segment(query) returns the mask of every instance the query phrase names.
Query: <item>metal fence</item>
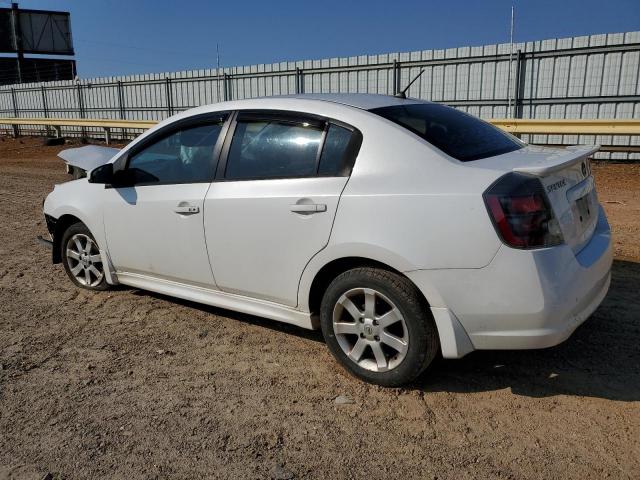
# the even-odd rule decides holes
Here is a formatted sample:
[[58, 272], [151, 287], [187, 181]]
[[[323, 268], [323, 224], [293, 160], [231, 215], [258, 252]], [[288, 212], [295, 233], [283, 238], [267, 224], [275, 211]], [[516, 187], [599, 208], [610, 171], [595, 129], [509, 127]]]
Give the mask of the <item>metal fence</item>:
[[[200, 105], [226, 100], [301, 93], [328, 93], [343, 92], [393, 94], [404, 86], [424, 67], [425, 72], [409, 89], [408, 96], [445, 103], [483, 118], [592, 119], [597, 118], [640, 118], [640, 31], [546, 40], [514, 44], [512, 55], [509, 43], [493, 45], [278, 63], [216, 69], [28, 84], [0, 87], [0, 116], [19, 117], [94, 118], [140, 120], [160, 120], [180, 111]], [[544, 144], [597, 143], [639, 150], [640, 136], [584, 135], [532, 135], [524, 140]], [[640, 153], [610, 152], [597, 154], [602, 158], [640, 158]], [[91, 133], [69, 126], [64, 134], [74, 135]], [[42, 132], [42, 127], [21, 126], [24, 132]], [[124, 131], [112, 134], [130, 137], [136, 132]]]

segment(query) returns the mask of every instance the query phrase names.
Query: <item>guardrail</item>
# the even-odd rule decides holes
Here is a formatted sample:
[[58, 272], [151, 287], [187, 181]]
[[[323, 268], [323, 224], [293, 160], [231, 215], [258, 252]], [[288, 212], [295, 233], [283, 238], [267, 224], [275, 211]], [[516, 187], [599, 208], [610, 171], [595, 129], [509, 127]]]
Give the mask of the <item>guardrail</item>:
[[[488, 121], [504, 130], [517, 135], [522, 134], [579, 135], [640, 135], [640, 120], [632, 119], [564, 119], [551, 120], [541, 119], [492, 119]], [[110, 142], [110, 130], [114, 128], [133, 129], [149, 129], [158, 123], [157, 121], [143, 120], [78, 119], [50, 118], [15, 118], [5, 117], [0, 119], [0, 124], [14, 126], [14, 134], [18, 136], [17, 125], [38, 125], [52, 127], [56, 130], [57, 137], [61, 135], [61, 126], [104, 128], [106, 144]], [[621, 151], [622, 145], [610, 146], [617, 151]], [[627, 151], [635, 151], [638, 146], [629, 146]]]
[[14, 126], [14, 136], [18, 136], [17, 126], [22, 125], [37, 125], [49, 127], [53, 127], [56, 132], [56, 136], [61, 136], [61, 126], [87, 127], [103, 128], [106, 142], [109, 145], [111, 138], [110, 132], [112, 128], [147, 129], [152, 127], [158, 123], [157, 121], [137, 120], [88, 119], [43, 118], [17, 118], [5, 117], [0, 119], [0, 124], [9, 125]]
[[504, 130], [514, 134], [555, 134], [564, 135], [568, 134], [597, 135], [640, 135], [640, 120], [632, 119], [553, 119], [549, 120], [545, 119], [491, 119], [490, 122]]

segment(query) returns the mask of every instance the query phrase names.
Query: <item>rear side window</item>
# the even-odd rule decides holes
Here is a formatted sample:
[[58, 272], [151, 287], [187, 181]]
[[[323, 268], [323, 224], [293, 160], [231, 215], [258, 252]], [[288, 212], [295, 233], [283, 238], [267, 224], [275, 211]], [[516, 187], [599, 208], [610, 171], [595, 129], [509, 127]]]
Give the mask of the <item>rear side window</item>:
[[259, 120], [239, 120], [236, 127], [228, 156], [225, 177], [229, 179], [246, 179], [299, 177], [315, 175], [316, 171], [319, 151], [324, 129], [305, 123], [296, 124], [277, 121]]
[[328, 129], [323, 148], [318, 169], [318, 174], [322, 176], [339, 176], [345, 165], [349, 144], [353, 135], [350, 130], [334, 124], [330, 124]]
[[440, 150], [452, 157], [465, 162], [503, 154], [523, 148], [524, 144], [496, 127], [475, 117], [450, 107], [438, 104], [410, 104], [401, 106], [395, 106], [372, 109], [371, 112], [379, 115], [402, 126], [418, 135]]

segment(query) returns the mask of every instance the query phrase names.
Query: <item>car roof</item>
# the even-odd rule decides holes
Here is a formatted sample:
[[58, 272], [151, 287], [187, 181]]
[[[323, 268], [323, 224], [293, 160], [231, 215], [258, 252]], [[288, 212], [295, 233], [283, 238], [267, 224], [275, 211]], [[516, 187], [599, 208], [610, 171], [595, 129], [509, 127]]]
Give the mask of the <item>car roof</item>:
[[[318, 102], [325, 102], [340, 106], [361, 109], [367, 111], [377, 108], [415, 104], [432, 103], [427, 101], [413, 98], [405, 99], [389, 95], [351, 93], [339, 94], [321, 94], [314, 93], [308, 94], [283, 95], [232, 100], [201, 106], [186, 110], [164, 120], [158, 124], [158, 128], [184, 118], [199, 114], [223, 111], [250, 109], [273, 109], [296, 110], [306, 106], [311, 111], [318, 106]], [[145, 131], [141, 138], [147, 136]]]
[[418, 99], [410, 98], [405, 99], [390, 95], [352, 93], [331, 93], [325, 94], [312, 93], [306, 94], [287, 95], [278, 97], [269, 97], [272, 98], [293, 98], [303, 100], [313, 100], [331, 102], [367, 110], [384, 107], [420, 103], [431, 103], [426, 101]]

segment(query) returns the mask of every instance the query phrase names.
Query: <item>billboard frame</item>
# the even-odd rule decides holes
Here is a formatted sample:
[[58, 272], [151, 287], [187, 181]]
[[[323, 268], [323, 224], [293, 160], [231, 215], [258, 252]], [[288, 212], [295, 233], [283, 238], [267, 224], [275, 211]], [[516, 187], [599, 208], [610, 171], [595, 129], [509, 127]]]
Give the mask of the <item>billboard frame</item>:
[[[29, 54], [73, 56], [75, 53], [73, 46], [73, 39], [70, 18], [70, 12], [49, 10], [23, 9], [18, 8], [18, 3], [12, 3], [11, 8], [0, 8], [0, 15], [7, 14], [11, 19], [11, 31], [9, 32], [10, 42], [13, 46], [11, 49], [1, 49], [0, 53], [16, 53], [19, 55]], [[47, 22], [52, 21], [52, 16], [60, 16], [65, 17], [69, 33], [59, 32], [64, 35], [68, 35], [67, 41], [68, 47], [65, 51], [43, 49], [24, 49], [24, 32], [22, 31], [21, 18], [23, 14], [27, 15], [31, 14], [46, 15], [48, 16]], [[40, 33], [40, 39], [44, 33], [44, 25], [43, 29]], [[39, 44], [39, 39], [32, 43]]]

